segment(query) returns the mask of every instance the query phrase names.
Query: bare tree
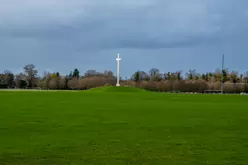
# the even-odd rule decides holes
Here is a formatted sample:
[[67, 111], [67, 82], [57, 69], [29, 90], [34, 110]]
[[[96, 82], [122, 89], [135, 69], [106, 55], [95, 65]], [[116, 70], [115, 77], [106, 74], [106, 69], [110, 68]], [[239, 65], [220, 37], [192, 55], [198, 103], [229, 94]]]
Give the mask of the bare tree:
[[244, 78], [243, 78], [245, 83], [248, 83], [248, 71], [244, 74]]
[[26, 77], [23, 73], [19, 73], [21, 74], [17, 74], [15, 77], [15, 81], [14, 79], [16, 86], [16, 87], [21, 88], [27, 85], [26, 80], [25, 81]]
[[66, 87], [66, 81], [64, 77], [60, 77], [59, 80], [59, 89], [65, 89]]
[[29, 87], [33, 87], [35, 78], [37, 76], [38, 72], [39, 71], [35, 69], [35, 65], [31, 64], [26, 65], [24, 68], [23, 68], [26, 75], [27, 81], [28, 81], [28, 85]]
[[97, 76], [97, 71], [95, 70], [87, 70], [84, 74], [85, 77]]
[[54, 78], [50, 80], [49, 84], [49, 88], [52, 89], [57, 89], [57, 82], [56, 78]]
[[233, 83], [237, 83], [238, 81], [238, 72], [232, 71], [230, 74], [230, 79], [232, 82]]
[[13, 86], [14, 80], [14, 74], [10, 71], [9, 70], [5, 70], [4, 73], [6, 77], [6, 81], [8, 85], [8, 88], [11, 88]]
[[38, 85], [38, 87], [45, 89], [48, 89], [50, 85], [50, 81], [52, 80], [52, 74], [48, 72], [44, 72], [43, 77], [43, 78], [39, 80]]
[[221, 83], [222, 78], [222, 74], [223, 74], [222, 70], [218, 69], [213, 73], [214, 82], [215, 81], [220, 81]]
[[71, 89], [78, 89], [78, 78], [74, 78], [68, 81], [68, 87]]
[[160, 73], [159, 69], [153, 68], [149, 70], [149, 73], [151, 80], [156, 79]]
[[106, 70], [105, 72], [104, 70], [104, 76], [109, 78], [113, 78], [114, 77], [114, 73], [111, 71]]
[[195, 69], [193, 70], [189, 70], [186, 74], [186, 79], [189, 80], [196, 80], [200, 78], [200, 74], [197, 73]]

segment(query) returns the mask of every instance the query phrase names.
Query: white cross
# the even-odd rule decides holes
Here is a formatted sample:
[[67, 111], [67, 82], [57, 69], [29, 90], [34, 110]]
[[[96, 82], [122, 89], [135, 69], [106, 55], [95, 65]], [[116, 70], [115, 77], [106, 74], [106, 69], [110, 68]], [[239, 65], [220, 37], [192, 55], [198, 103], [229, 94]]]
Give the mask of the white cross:
[[121, 60], [120, 55], [118, 52], [118, 56], [116, 60], [117, 62], [117, 82], [116, 86], [120, 86], [120, 82], [119, 84], [120, 78], [120, 62]]

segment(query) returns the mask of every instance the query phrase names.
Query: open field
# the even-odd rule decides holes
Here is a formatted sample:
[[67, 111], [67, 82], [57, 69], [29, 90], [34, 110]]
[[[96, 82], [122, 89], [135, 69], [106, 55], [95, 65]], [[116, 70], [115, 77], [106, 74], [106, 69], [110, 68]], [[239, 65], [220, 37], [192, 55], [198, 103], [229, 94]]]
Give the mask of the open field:
[[164, 94], [129, 88], [106, 87], [87, 91], [75, 92], [63, 91], [53, 92], [17, 91], [19, 92], [0, 91], [0, 165], [63, 165], [67, 164], [74, 165], [80, 164], [89, 165], [125, 165], [129, 164], [144, 165], [239, 165], [248, 165], [248, 97], [239, 95], [198, 95], [176, 94]]

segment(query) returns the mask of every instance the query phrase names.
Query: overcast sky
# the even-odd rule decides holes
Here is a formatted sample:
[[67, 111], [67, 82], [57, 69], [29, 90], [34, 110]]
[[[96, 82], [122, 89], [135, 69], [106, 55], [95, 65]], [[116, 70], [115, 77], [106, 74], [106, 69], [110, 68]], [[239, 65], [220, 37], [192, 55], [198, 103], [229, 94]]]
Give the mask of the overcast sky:
[[162, 72], [183, 70], [185, 72], [191, 69], [195, 69], [200, 72], [213, 71], [217, 68], [221, 68], [221, 55], [224, 53], [226, 57], [226, 67], [232, 70], [243, 72], [248, 71], [248, 0], [122, 0], [34, 0], [0, 0], [0, 72], [8, 69], [16, 73], [21, 72], [21, 68], [26, 64], [33, 63], [41, 72], [46, 71], [60, 72], [67, 75], [73, 68], [78, 68], [82, 73], [89, 69], [94, 69], [101, 71], [108, 69], [116, 72], [116, 56], [119, 51], [122, 57], [121, 66], [121, 72], [123, 77], [128, 76], [138, 69], [146, 71], [153, 67], [158, 68]]

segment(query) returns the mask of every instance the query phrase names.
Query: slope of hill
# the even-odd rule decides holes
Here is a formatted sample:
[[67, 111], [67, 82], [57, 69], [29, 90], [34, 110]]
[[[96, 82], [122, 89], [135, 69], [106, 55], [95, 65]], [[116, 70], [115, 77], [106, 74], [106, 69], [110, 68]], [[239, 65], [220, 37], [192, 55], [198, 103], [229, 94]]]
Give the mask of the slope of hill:
[[143, 93], [145, 92], [150, 93], [150, 91], [145, 91], [147, 90], [131, 87], [120, 87], [109, 86], [105, 87], [100, 87], [87, 90], [89, 92], [99, 92], [114, 93], [112, 92], [119, 93]]

